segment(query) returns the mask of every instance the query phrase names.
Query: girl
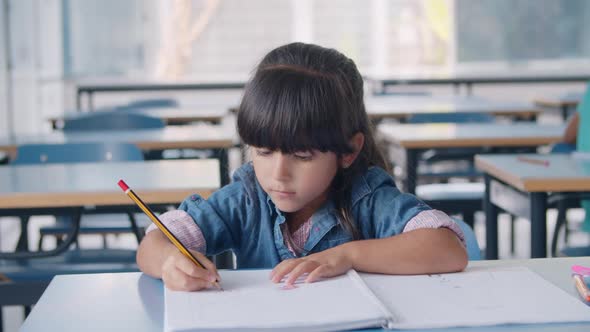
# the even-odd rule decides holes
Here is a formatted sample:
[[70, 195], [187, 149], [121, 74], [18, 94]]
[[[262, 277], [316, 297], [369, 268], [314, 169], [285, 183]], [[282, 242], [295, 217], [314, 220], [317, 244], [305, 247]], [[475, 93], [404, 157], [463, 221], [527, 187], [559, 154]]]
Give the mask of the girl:
[[214, 255], [230, 249], [236, 254], [238, 268], [274, 268], [269, 279], [278, 283], [286, 276], [286, 285], [292, 285], [298, 277], [307, 274], [306, 282], [343, 274], [350, 269], [366, 272], [393, 274], [422, 274], [460, 271], [467, 265], [467, 257], [460, 228], [444, 213], [431, 209], [412, 195], [400, 193], [391, 177], [385, 170], [386, 164], [376, 146], [364, 106], [362, 78], [353, 61], [335, 50], [302, 43], [293, 43], [275, 49], [264, 57], [246, 88], [238, 113], [237, 126], [240, 137], [250, 148], [252, 162], [244, 165], [235, 172], [232, 183], [220, 189], [207, 200], [195, 195], [186, 199], [177, 210], [165, 213], [160, 218], [205, 265], [207, 270], [196, 267], [155, 227], [150, 227], [138, 250], [137, 261], [142, 271], [163, 281], [169, 289], [192, 291], [210, 287], [219, 276], [214, 265], [203, 255]]

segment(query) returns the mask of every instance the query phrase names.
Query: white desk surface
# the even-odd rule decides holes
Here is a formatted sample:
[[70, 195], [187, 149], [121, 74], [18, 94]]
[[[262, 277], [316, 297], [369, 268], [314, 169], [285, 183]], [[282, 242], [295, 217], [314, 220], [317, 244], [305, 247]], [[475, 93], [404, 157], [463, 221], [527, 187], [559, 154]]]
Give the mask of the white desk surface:
[[[57, 276], [51, 283], [21, 328], [21, 332], [49, 331], [163, 331], [163, 286], [161, 281], [139, 273], [123, 273], [117, 274], [72, 275]], [[526, 266], [557, 286], [574, 296], [578, 296], [574, 288], [570, 273], [570, 267], [575, 264], [590, 265], [590, 257], [572, 258], [486, 261], [470, 262], [470, 266]], [[572, 324], [512, 325], [472, 328], [461, 328], [460, 331], [590, 331], [590, 324], [574, 323]], [[460, 329], [434, 329], [438, 332], [455, 331]]]
[[506, 102], [495, 101], [477, 97], [447, 96], [430, 96], [384, 96], [368, 97], [365, 101], [366, 109], [369, 117], [374, 119], [385, 118], [404, 118], [414, 114], [449, 113], [487, 113], [496, 115], [515, 116], [523, 118], [529, 118], [543, 111], [538, 108], [532, 103], [515, 101]]
[[461, 124], [449, 123], [414, 124], [400, 124], [386, 123], [378, 125], [377, 132], [387, 141], [405, 148], [424, 148], [477, 147], [487, 146], [498, 147], [521, 146], [534, 146], [547, 144], [558, 141], [562, 136], [565, 129], [564, 125], [542, 125], [534, 123], [520, 123], [465, 123]]
[[122, 179], [139, 195], [146, 204], [151, 204], [180, 202], [185, 198], [194, 193], [207, 197], [220, 187], [219, 163], [218, 159], [205, 159], [201, 160], [163, 160], [132, 162], [92, 163], [15, 166], [7, 165], [0, 167], [0, 209], [23, 208], [46, 208], [81, 206], [130, 205], [134, 203], [118, 188], [117, 182]]
[[[229, 113], [229, 106], [228, 109], [208, 107], [209, 108], [194, 106], [196, 107], [184, 108], [169, 107], [137, 109], [129, 110], [114, 110], [116, 111], [132, 113], [136, 113], [162, 119], [166, 124], [184, 124], [192, 122], [203, 121], [217, 122], [221, 121], [226, 114]], [[58, 128], [63, 127], [63, 123], [65, 119], [75, 119], [88, 114], [89, 113], [67, 113], [62, 116], [52, 116], [47, 119], [53, 124], [58, 123]], [[98, 112], [97, 110], [93, 114]]]
[[[475, 159], [476, 167], [482, 171], [491, 175], [501, 180], [522, 191], [529, 192], [579, 192], [590, 191], [590, 160], [577, 159], [570, 154], [525, 154], [521, 155], [507, 154], [500, 154], [498, 155], [477, 155]], [[546, 164], [526, 162], [521, 159], [539, 161]]]
[[201, 125], [173, 126], [167, 126], [162, 129], [150, 129], [132, 130], [86, 131], [66, 133], [59, 131], [54, 131], [48, 134], [11, 137], [0, 137], [0, 151], [5, 151], [14, 158], [16, 154], [17, 145], [28, 144], [52, 144], [98, 142], [123, 142], [134, 143], [141, 149], [174, 149], [191, 148], [200, 149], [231, 148], [238, 140], [236, 133], [222, 126], [206, 125]]

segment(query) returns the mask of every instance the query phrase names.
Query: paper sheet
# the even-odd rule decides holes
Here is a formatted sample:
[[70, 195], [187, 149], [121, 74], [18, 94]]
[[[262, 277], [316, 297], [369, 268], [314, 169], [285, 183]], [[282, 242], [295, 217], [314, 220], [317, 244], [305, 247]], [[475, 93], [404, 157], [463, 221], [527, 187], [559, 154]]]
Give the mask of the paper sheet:
[[389, 276], [361, 274], [368, 286], [393, 315], [395, 322], [389, 327], [402, 328], [425, 328], [490, 325], [513, 323], [536, 323], [590, 321], [590, 307], [526, 268], [488, 268], [471, 268], [464, 272], [451, 274], [418, 276]]
[[357, 285], [355, 280], [346, 275], [310, 284], [298, 283], [294, 289], [287, 290], [282, 288], [281, 284], [274, 284], [269, 279], [270, 270], [255, 270], [225, 271], [221, 270], [223, 291], [211, 290], [196, 292], [176, 292], [165, 289], [165, 330], [172, 331], [207, 329], [242, 329], [281, 328], [324, 330], [342, 329], [349, 326], [373, 326], [384, 322], [386, 318], [378, 306], [378, 302]]

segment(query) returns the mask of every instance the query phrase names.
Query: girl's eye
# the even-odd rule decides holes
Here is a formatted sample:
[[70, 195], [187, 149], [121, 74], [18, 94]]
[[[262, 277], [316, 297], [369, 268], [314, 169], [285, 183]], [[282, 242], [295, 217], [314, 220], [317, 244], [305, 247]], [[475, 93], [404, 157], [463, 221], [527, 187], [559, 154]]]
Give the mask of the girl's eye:
[[296, 153], [294, 154], [295, 158], [296, 158], [303, 161], [308, 161], [312, 159], [313, 158], [313, 154], [309, 153]]
[[257, 149], [255, 150], [257, 155], [260, 156], [268, 156], [272, 154], [272, 151], [263, 149]]

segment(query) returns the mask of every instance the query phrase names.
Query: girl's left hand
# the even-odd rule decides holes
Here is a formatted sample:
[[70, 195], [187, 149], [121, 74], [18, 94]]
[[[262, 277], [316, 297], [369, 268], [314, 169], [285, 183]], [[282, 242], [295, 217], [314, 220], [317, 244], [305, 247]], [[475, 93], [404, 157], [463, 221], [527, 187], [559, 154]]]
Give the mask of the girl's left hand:
[[290, 259], [283, 261], [272, 270], [270, 276], [272, 282], [278, 283], [286, 277], [285, 285], [293, 285], [298, 278], [304, 274], [309, 273], [304, 282], [309, 283], [316, 281], [321, 278], [338, 276], [343, 274], [352, 268], [352, 262], [348, 253], [348, 246], [341, 245], [324, 251], [300, 258]]

